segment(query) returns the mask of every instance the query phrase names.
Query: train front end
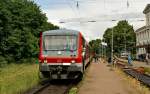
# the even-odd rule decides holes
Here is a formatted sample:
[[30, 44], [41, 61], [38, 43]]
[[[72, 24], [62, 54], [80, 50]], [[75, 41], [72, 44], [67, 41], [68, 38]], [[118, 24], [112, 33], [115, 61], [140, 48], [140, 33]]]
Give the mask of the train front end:
[[40, 65], [40, 71], [42, 75], [44, 78], [57, 79], [75, 79], [81, 75], [82, 75], [83, 71], [82, 56], [82, 42], [80, 37], [81, 37], [79, 32], [72, 31], [64, 29], [65, 30], [54, 30], [43, 32], [40, 37], [40, 53], [39, 57]]

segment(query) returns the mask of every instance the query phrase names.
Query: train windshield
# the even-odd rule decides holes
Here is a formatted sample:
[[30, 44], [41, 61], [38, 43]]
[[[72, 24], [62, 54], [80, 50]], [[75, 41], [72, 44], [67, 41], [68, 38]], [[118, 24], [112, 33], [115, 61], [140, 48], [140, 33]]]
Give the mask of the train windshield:
[[44, 35], [43, 47], [44, 45], [44, 50], [59, 50], [68, 51], [72, 51], [77, 49], [77, 36], [73, 35], [54, 35], [56, 36], [52, 35], [46, 35], [45, 37]]

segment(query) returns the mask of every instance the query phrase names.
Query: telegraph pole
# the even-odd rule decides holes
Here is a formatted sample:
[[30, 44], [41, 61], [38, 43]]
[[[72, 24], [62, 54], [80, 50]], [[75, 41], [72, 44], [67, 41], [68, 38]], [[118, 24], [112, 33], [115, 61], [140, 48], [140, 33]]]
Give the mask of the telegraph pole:
[[[113, 65], [113, 44], [114, 46], [113, 41], [114, 39], [113, 38], [114, 34], [113, 36], [114, 29], [113, 31], [114, 27], [112, 27], [112, 39], [111, 52], [111, 62]], [[115, 21], [117, 20], [113, 20], [111, 21]]]
[[111, 52], [111, 64], [113, 64], [113, 27], [112, 29], [112, 39]]

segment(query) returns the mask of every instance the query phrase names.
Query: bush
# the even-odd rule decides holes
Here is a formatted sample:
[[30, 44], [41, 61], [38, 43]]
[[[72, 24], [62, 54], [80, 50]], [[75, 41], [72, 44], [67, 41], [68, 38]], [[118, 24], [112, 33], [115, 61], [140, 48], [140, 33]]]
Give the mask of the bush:
[[38, 51], [39, 53], [39, 48], [38, 44], [39, 40], [39, 36], [40, 32], [48, 30], [57, 29], [60, 27], [55, 26], [52, 24], [47, 22], [47, 18], [46, 16], [41, 10], [39, 6], [35, 4], [33, 0], [0, 0], [0, 55], [1, 55], [5, 56], [0, 58], [2, 58], [1, 63], [3, 66], [3, 63], [7, 63], [18, 61], [25, 58], [30, 58], [37, 57]]
[[2, 67], [6, 66], [8, 62], [7, 61], [3, 56], [0, 56], [0, 67]]

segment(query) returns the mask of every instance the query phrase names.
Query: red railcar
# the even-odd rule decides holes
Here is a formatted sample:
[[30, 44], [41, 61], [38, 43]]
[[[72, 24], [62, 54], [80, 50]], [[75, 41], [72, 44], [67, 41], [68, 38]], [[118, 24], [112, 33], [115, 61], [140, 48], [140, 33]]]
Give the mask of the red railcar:
[[88, 64], [92, 58], [91, 54], [90, 56], [90, 51], [88, 43], [85, 40], [81, 33], [77, 31], [65, 29], [60, 29], [58, 30], [52, 30], [44, 32], [40, 34], [40, 52], [39, 57], [40, 67], [40, 71], [43, 77], [49, 78], [52, 79], [74, 79], [80, 76], [82, 77], [83, 74], [85, 70], [85, 68]]

